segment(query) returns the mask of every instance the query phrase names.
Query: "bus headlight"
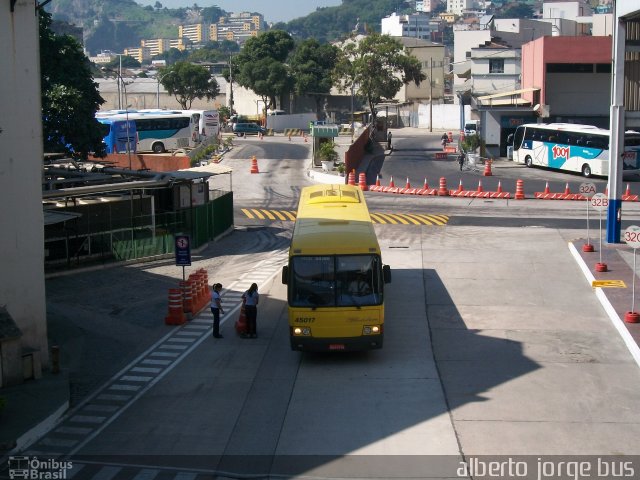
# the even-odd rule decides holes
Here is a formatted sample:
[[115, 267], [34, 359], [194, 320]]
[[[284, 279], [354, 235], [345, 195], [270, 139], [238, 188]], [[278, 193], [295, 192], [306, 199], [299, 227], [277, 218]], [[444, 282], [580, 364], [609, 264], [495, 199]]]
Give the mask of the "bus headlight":
[[376, 325], [371, 325], [373, 326], [364, 326], [363, 329], [363, 335], [376, 335], [381, 333], [381, 329], [380, 326]]
[[294, 335], [299, 336], [309, 336], [311, 335], [311, 331], [309, 327], [294, 327], [293, 331]]

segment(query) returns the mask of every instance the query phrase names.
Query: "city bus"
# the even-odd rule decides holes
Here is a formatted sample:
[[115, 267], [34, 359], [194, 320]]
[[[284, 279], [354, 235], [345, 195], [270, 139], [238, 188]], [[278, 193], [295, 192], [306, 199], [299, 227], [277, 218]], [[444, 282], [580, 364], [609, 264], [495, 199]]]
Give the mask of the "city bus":
[[218, 110], [188, 110], [183, 112], [193, 114], [193, 123], [198, 125], [198, 137], [197, 141], [202, 141], [208, 138], [214, 137], [215, 138], [219, 135], [220, 127], [220, 118]]
[[98, 117], [97, 121], [104, 126], [104, 136], [103, 141], [106, 146], [106, 153], [121, 153], [136, 152], [137, 145], [136, 124], [133, 120], [117, 119], [108, 116], [106, 117]]
[[323, 184], [302, 188], [297, 215], [290, 246], [288, 264], [282, 268], [282, 282], [287, 285], [288, 317], [291, 349], [303, 351], [344, 351], [378, 349], [382, 348], [384, 335], [384, 284], [391, 281], [390, 267], [382, 263], [380, 248], [362, 191], [356, 186]]
[[[609, 167], [609, 130], [603, 129], [589, 125], [557, 123], [549, 124], [526, 124], [518, 126], [515, 132], [508, 142], [513, 144], [513, 161], [527, 165], [528, 167], [539, 166], [565, 171], [578, 172], [587, 178], [593, 175], [607, 176]], [[640, 174], [640, 132], [628, 131], [625, 134], [625, 144], [623, 158], [623, 175]]]
[[152, 151], [156, 153], [160, 153], [181, 148], [192, 148], [197, 146], [207, 137], [217, 137], [219, 132], [219, 112], [215, 110], [179, 110], [144, 109], [140, 110], [119, 110], [101, 111], [96, 113], [96, 118], [127, 119], [135, 121], [138, 134], [137, 151]]

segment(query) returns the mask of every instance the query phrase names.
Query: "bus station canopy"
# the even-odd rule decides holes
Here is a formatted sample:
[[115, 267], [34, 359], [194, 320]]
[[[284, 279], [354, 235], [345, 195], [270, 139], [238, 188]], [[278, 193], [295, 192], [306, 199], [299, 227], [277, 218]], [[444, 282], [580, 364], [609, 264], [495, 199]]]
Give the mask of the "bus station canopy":
[[337, 125], [311, 125], [311, 137], [328, 138], [333, 138], [339, 136], [339, 129]]

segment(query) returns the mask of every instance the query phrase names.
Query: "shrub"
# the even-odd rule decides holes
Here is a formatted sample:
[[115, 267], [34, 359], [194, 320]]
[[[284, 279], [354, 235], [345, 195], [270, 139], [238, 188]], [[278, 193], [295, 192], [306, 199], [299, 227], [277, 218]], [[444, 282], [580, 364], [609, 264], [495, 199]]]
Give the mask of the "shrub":
[[465, 137], [461, 145], [462, 149], [466, 152], [475, 152], [479, 148], [484, 146], [482, 140], [478, 134], [466, 136]]
[[333, 141], [327, 141], [320, 144], [317, 155], [321, 161], [330, 161], [334, 162], [338, 159], [338, 154], [335, 150], [335, 145]]

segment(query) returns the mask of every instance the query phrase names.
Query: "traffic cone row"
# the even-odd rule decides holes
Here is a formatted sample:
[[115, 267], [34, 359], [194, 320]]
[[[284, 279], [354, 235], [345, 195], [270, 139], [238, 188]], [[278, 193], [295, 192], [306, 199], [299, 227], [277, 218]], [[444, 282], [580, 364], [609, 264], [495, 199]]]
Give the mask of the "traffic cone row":
[[210, 298], [208, 283], [208, 272], [204, 269], [198, 269], [197, 271], [189, 275], [188, 279], [179, 282], [179, 288], [175, 288], [169, 289], [168, 314], [165, 318], [165, 323], [169, 325], [181, 325], [192, 318], [209, 304]]
[[457, 190], [451, 190], [449, 193], [450, 196], [461, 197], [484, 198], [511, 198], [511, 194], [508, 192], [503, 192], [500, 180], [499, 180], [497, 189], [495, 192], [491, 191], [485, 191], [482, 185], [482, 180], [479, 180], [476, 190], [465, 190], [462, 184], [462, 180], [460, 180]]
[[[533, 196], [537, 199], [558, 200], [579, 200], [584, 201], [588, 200], [588, 197], [579, 193], [572, 193], [568, 181], [563, 192], [551, 192], [547, 181], [543, 192], [535, 192]], [[627, 201], [639, 201], [640, 197], [637, 195], [632, 195], [631, 193], [629, 184], [627, 184], [626, 190], [624, 195], [622, 195], [622, 200]], [[608, 195], [608, 189], [605, 187], [604, 195]]]
[[[382, 186], [378, 174], [375, 185], [369, 185], [368, 190], [375, 192], [406, 194], [469, 197], [496, 198], [511, 199], [511, 192], [504, 192], [500, 180], [498, 184], [496, 191], [484, 191], [481, 180], [478, 183], [478, 187], [474, 190], [465, 190], [460, 179], [458, 186], [455, 190], [448, 190], [445, 177], [440, 178], [440, 184], [438, 189], [430, 188], [425, 177], [423, 188], [412, 188], [408, 177], [405, 187], [396, 187], [392, 176], [388, 186]], [[578, 193], [572, 193], [569, 184], [567, 182], [563, 193], [555, 193], [551, 192], [547, 181], [543, 192], [536, 192], [533, 197], [539, 199], [584, 200], [588, 197]], [[524, 186], [523, 180], [517, 179], [516, 186], [515, 199], [525, 199]], [[626, 191], [622, 196], [622, 200], [627, 201], [640, 201], [640, 195], [631, 194], [630, 187], [627, 183]], [[362, 176], [359, 184], [362, 185]], [[607, 189], [605, 189], [605, 195], [607, 195]]]

